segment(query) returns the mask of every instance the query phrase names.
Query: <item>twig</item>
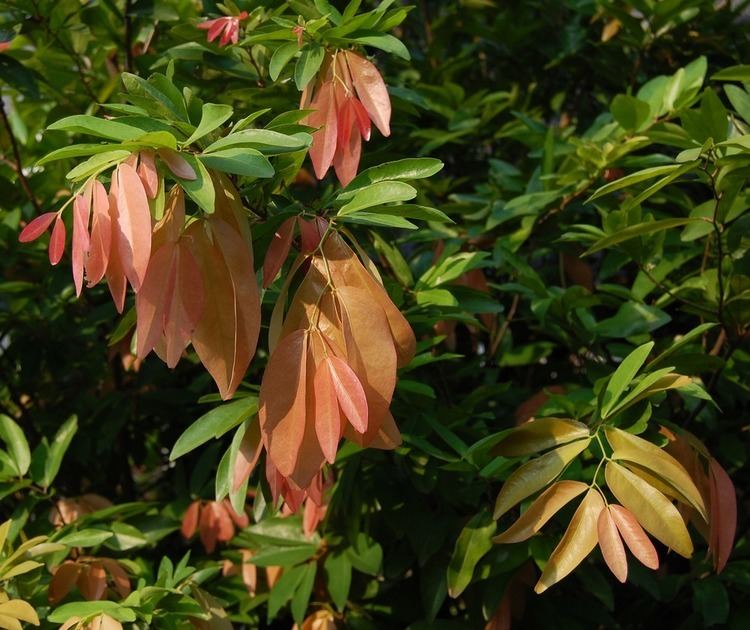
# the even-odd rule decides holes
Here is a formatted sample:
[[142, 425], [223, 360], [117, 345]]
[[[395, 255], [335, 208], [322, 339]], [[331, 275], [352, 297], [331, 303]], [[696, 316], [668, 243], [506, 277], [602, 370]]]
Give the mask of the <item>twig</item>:
[[126, 61], [125, 65], [127, 72], [132, 72], [133, 68], [132, 34], [132, 21], [130, 13], [132, 4], [132, 0], [125, 0], [124, 13], [123, 12], [124, 22], [124, 37]]
[[251, 63], [256, 71], [257, 75], [258, 75], [258, 79], [257, 83], [258, 87], [265, 88], [265, 83], [262, 77], [261, 70], [254, 56], [251, 48], [249, 48], [248, 51]]
[[0, 95], [0, 115], [8, 135], [15, 162], [15, 169], [18, 175], [19, 181], [23, 189], [38, 214], [42, 210], [33, 193], [28, 181], [24, 175], [22, 161], [19, 149], [8, 118], [5, 109], [4, 101]]
[[496, 353], [508, 329], [510, 324], [514, 317], [520, 301], [520, 295], [515, 293], [511, 306], [505, 319], [500, 329], [496, 338], [492, 342], [490, 356], [494, 356]]

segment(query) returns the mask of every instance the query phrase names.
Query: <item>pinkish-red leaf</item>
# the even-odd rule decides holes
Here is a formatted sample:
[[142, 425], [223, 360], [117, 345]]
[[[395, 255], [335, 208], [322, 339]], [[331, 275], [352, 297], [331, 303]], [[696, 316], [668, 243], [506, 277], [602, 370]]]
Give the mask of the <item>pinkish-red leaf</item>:
[[365, 141], [369, 141], [371, 134], [371, 122], [368, 114], [361, 102], [356, 98], [352, 98], [352, 104], [354, 111], [356, 121], [362, 137]]
[[58, 215], [53, 228], [48, 248], [49, 260], [52, 265], [55, 265], [59, 263], [64, 252], [66, 236], [66, 229], [63, 221], [60, 215]]
[[335, 389], [328, 361], [324, 360], [317, 366], [314, 377], [314, 414], [315, 432], [323, 454], [329, 463], [334, 464], [339, 441], [342, 433], [341, 417]]
[[197, 176], [191, 165], [178, 153], [169, 149], [163, 149], [158, 152], [159, 156], [169, 169], [176, 177], [187, 180], [195, 180]]
[[130, 165], [122, 163], [117, 168], [114, 176], [118, 179], [117, 200], [118, 250], [121, 264], [126, 276], [136, 292], [140, 289], [147, 270], [151, 252], [152, 222], [148, 201], [143, 185], [136, 171]]
[[92, 203], [93, 211], [89, 252], [85, 267], [88, 285], [90, 287], [98, 283], [104, 276], [108, 263], [110, 254], [112, 237], [112, 227], [109, 209], [109, 202], [105, 188], [98, 180], [93, 180]]
[[361, 155], [361, 139], [360, 132], [358, 127], [350, 128], [350, 132], [347, 137], [347, 144], [338, 144], [334, 159], [334, 169], [337, 177], [342, 187], [346, 186], [353, 180], [357, 173]]
[[279, 272], [290, 251], [294, 228], [296, 221], [296, 217], [288, 217], [279, 227], [275, 233], [268, 248], [264, 259], [263, 270], [263, 287], [266, 288], [271, 285]]
[[155, 161], [155, 157], [153, 151], [145, 150], [140, 152], [139, 157], [138, 174], [141, 179], [143, 186], [148, 198], [153, 199], [157, 197], [159, 186], [159, 179]]
[[110, 248], [109, 257], [105, 274], [111, 295], [114, 303], [119, 313], [123, 312], [127, 286], [125, 274], [122, 265], [119, 250], [119, 242], [120, 238], [119, 231], [117, 201], [118, 194], [117, 183], [117, 177], [113, 176], [111, 182], [108, 200], [110, 223], [112, 231], [110, 241]]
[[56, 212], [49, 212], [38, 216], [28, 223], [24, 228], [19, 235], [18, 240], [23, 243], [34, 241], [42, 235], [49, 227], [58, 215]]
[[733, 548], [737, 522], [737, 504], [735, 487], [730, 477], [716, 459], [712, 458], [709, 460], [710, 486], [710, 532], [709, 536], [710, 550], [713, 555], [717, 573], [723, 571]]
[[357, 375], [345, 361], [335, 356], [329, 356], [326, 363], [330, 371], [332, 383], [341, 409], [346, 417], [358, 433], [364, 434], [368, 427], [368, 409], [367, 398], [363, 387]]
[[201, 501], [194, 501], [189, 506], [183, 516], [181, 527], [181, 532], [184, 538], [189, 539], [194, 535], [198, 527], [199, 515], [201, 508]]
[[297, 218], [300, 229], [301, 250], [303, 254], [310, 254], [319, 246], [321, 239], [327, 228], [327, 222], [320, 217], [310, 221], [301, 218]]
[[391, 113], [391, 105], [386, 86], [380, 74], [375, 66], [365, 58], [351, 51], [345, 51], [346, 60], [350, 69], [353, 82], [359, 99], [374, 123], [384, 136], [390, 136], [390, 129], [389, 125]]
[[136, 347], [136, 355], [140, 358], [145, 358], [155, 346], [164, 332], [164, 322], [167, 304], [171, 299], [174, 288], [173, 267], [176, 247], [172, 244], [168, 243], [159, 248], [151, 258], [141, 290], [136, 295], [136, 312], [137, 316], [136, 333], [137, 342]]
[[173, 264], [173, 280], [170, 287], [172, 291], [167, 308], [165, 311], [164, 328], [166, 343], [167, 366], [172, 368], [177, 364], [193, 333], [203, 313], [205, 299], [201, 272], [191, 251], [183, 244], [177, 243]]

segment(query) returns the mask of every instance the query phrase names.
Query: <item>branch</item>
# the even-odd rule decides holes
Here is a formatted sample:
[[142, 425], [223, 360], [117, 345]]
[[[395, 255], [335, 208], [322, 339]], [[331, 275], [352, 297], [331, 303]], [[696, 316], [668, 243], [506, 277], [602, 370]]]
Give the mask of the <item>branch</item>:
[[42, 210], [33, 193], [28, 181], [23, 172], [23, 167], [20, 152], [8, 118], [6, 113], [3, 99], [0, 96], [0, 115], [8, 135], [15, 162], [15, 169], [18, 175], [19, 181], [27, 196], [38, 214]]

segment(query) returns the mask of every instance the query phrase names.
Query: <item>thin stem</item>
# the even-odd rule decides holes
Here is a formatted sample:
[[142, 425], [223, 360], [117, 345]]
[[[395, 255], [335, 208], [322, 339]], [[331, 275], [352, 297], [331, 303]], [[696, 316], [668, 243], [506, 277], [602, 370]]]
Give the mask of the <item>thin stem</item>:
[[4, 103], [1, 95], [0, 98], [0, 116], [2, 117], [3, 123], [8, 135], [15, 162], [15, 169], [18, 175], [19, 181], [26, 195], [32, 204], [37, 213], [41, 212], [41, 208], [35, 197], [27, 179], [24, 174], [22, 160], [16, 139], [14, 135], [7, 116]]
[[127, 71], [131, 73], [133, 69], [132, 34], [132, 20], [130, 12], [131, 12], [132, 0], [125, 0], [124, 13], [123, 12], [124, 22], [124, 40], [126, 61], [125, 66]]

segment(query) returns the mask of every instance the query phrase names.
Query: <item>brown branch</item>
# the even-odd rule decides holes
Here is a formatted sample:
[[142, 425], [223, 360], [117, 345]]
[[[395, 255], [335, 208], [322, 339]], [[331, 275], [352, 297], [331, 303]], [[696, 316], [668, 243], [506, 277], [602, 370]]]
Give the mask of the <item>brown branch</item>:
[[500, 329], [496, 338], [492, 342], [490, 356], [494, 356], [496, 353], [508, 329], [510, 324], [514, 317], [520, 301], [520, 295], [515, 293], [511, 306], [505, 319]]
[[7, 132], [12, 151], [15, 161], [15, 169], [18, 175], [19, 181], [24, 191], [38, 214], [42, 210], [33, 193], [28, 181], [23, 172], [23, 166], [21, 157], [17, 142], [10, 125], [5, 109], [4, 102], [0, 96], [0, 117], [2, 117], [3, 123]]

